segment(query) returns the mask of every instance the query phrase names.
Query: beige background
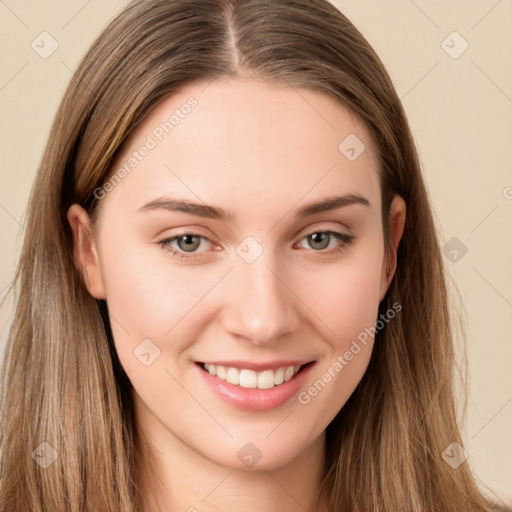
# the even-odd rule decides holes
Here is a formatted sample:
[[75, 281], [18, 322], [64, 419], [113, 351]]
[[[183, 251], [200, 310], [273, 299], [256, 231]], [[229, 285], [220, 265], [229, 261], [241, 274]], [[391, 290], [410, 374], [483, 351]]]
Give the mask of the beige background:
[[[512, 380], [510, 366], [512, 359], [512, 171], [512, 71], [510, 57], [512, 46], [512, 0], [334, 0], [336, 4], [370, 41], [385, 64], [403, 101], [418, 147], [436, 215], [443, 245], [455, 236], [468, 250], [456, 261], [445, 258], [447, 268], [461, 292], [467, 312], [468, 352], [471, 384], [464, 438], [470, 464], [479, 482], [505, 501], [512, 501]], [[6, 288], [11, 282], [23, 233], [24, 214], [30, 189], [52, 119], [65, 87], [79, 61], [95, 36], [127, 2], [119, 0], [53, 0], [44, 2], [13, 0], [0, 0], [1, 44], [0, 104], [3, 113], [1, 126], [0, 215], [1, 234], [0, 297], [5, 296]], [[40, 42], [44, 30], [59, 44], [54, 53], [44, 59], [30, 46]], [[12, 315], [12, 301], [8, 299], [0, 315], [2, 344]], [[470, 46], [459, 55], [466, 42]], [[51, 48], [48, 38], [44, 48]]]

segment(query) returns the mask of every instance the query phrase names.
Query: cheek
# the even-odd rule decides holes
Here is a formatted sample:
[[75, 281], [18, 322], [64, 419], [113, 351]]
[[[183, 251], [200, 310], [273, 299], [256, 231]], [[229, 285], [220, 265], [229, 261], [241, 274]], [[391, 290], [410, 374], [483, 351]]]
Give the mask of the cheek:
[[[214, 276], [208, 275], [199, 267], [179, 267], [162, 259], [157, 264], [148, 257], [148, 247], [139, 249], [132, 246], [127, 251], [114, 250], [104, 253], [102, 271], [107, 297], [107, 302], [115, 344], [121, 361], [126, 363], [126, 371], [134, 365], [133, 352], [146, 338], [152, 340], [164, 356], [179, 353], [189, 342], [185, 336], [176, 336], [176, 333], [181, 333], [184, 327], [200, 323], [197, 317], [201, 304], [201, 299], [215, 284]], [[155, 252], [162, 249], [156, 248]]]
[[297, 398], [300, 405], [306, 407], [314, 416], [325, 418], [326, 424], [331, 421], [346, 402], [359, 383], [365, 372], [371, 356], [374, 339], [374, 328], [378, 316], [380, 283], [383, 252], [378, 244], [372, 244], [352, 258], [347, 258], [338, 265], [318, 270], [313, 277], [307, 277], [304, 283], [304, 294], [307, 289], [313, 292], [309, 299], [313, 309], [319, 318], [318, 325], [323, 325], [325, 356], [303, 392]]
[[372, 244], [360, 249], [357, 254], [340, 259], [340, 262], [334, 265], [317, 266], [314, 271], [304, 272], [302, 296], [307, 298], [307, 302], [325, 328], [322, 332], [326, 332], [330, 345], [342, 349], [350, 339], [356, 336], [367, 327], [374, 325], [377, 318], [379, 302], [379, 295], [381, 280], [383, 251], [378, 244]]

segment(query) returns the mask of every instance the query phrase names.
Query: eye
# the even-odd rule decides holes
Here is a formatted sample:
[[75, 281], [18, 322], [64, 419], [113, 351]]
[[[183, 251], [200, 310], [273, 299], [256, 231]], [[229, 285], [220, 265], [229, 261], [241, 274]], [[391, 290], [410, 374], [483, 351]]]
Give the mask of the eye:
[[[308, 244], [317, 252], [324, 252], [329, 254], [343, 251], [350, 243], [352, 243], [355, 237], [344, 233], [331, 230], [317, 230], [306, 236], [301, 240], [307, 240]], [[328, 250], [323, 250], [330, 246], [332, 240], [337, 241], [336, 245]]]
[[[213, 244], [208, 238], [196, 233], [183, 233], [157, 242], [167, 252], [172, 253], [172, 256], [178, 257], [182, 260], [192, 260], [197, 259], [198, 253], [203, 252], [197, 250], [204, 245], [203, 240], [209, 244]], [[318, 230], [311, 233], [302, 239], [308, 242], [315, 252], [320, 252], [330, 254], [338, 253], [344, 250], [356, 237], [344, 233], [331, 230]], [[338, 242], [334, 246], [327, 250], [333, 240]], [[217, 246], [214, 250], [220, 250]], [[295, 245], [301, 246], [300, 243]]]
[[[171, 252], [173, 256], [180, 255], [180, 259], [185, 260], [191, 260], [196, 258], [196, 254], [194, 254], [198, 248], [202, 246], [202, 240], [204, 240], [211, 244], [210, 240], [203, 236], [195, 233], [186, 233], [165, 239], [157, 243], [166, 251]], [[172, 244], [175, 242], [177, 243], [177, 247]]]

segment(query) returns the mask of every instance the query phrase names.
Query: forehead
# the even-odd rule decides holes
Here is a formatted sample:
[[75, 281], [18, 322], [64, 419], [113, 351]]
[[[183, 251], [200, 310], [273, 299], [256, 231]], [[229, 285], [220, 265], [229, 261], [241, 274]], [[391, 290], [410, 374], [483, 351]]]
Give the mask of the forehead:
[[193, 84], [167, 98], [155, 108], [137, 129], [116, 160], [112, 172], [124, 175], [107, 195], [108, 202], [121, 201], [132, 211], [142, 206], [142, 202], [165, 194], [224, 205], [231, 210], [262, 207], [272, 201], [282, 202], [280, 211], [301, 201], [308, 202], [327, 194], [357, 192], [374, 198], [372, 206], [379, 197], [378, 162], [373, 143], [365, 126], [336, 100], [318, 91], [252, 79], [229, 79], [206, 84]]

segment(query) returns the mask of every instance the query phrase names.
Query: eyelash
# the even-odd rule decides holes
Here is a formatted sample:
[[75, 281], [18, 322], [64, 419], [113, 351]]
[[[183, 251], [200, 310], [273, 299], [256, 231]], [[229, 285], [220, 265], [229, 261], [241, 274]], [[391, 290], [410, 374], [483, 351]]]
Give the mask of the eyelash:
[[[331, 230], [316, 230], [301, 238], [299, 242], [312, 235], [322, 233], [330, 234], [340, 241], [340, 244], [335, 248], [328, 250], [316, 250], [312, 249], [313, 251], [330, 255], [338, 254], [344, 251], [348, 245], [349, 245], [354, 241], [355, 237], [351, 235]], [[197, 254], [191, 253], [188, 254], [169, 245], [176, 240], [188, 236], [195, 236], [210, 241], [208, 238], [197, 233], [189, 232], [167, 238], [157, 243], [166, 251], [172, 253], [172, 257], [181, 254], [180, 260], [196, 260]]]

